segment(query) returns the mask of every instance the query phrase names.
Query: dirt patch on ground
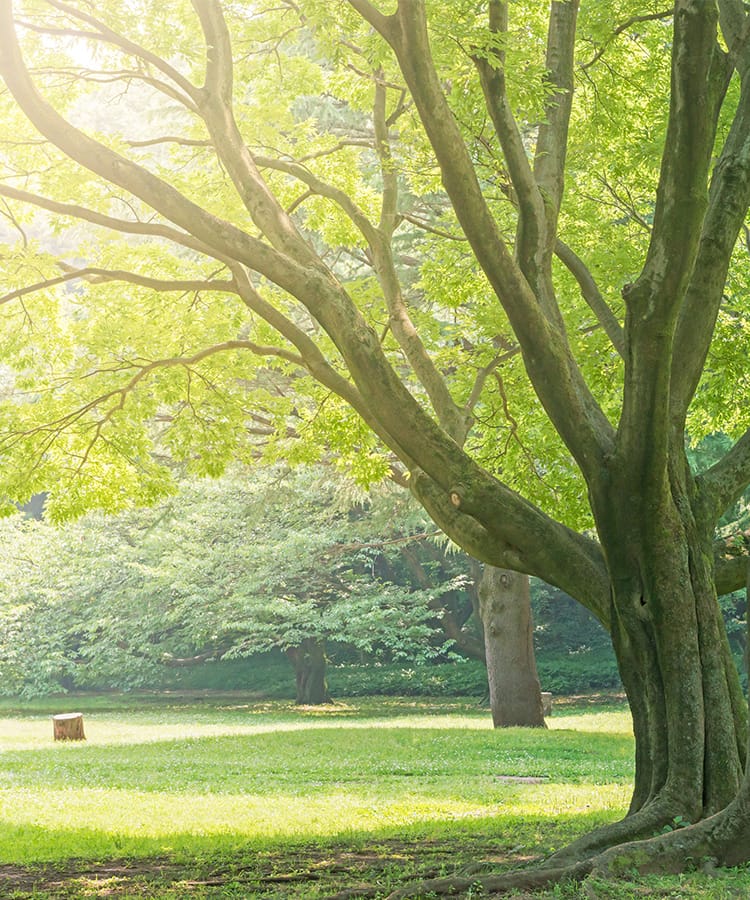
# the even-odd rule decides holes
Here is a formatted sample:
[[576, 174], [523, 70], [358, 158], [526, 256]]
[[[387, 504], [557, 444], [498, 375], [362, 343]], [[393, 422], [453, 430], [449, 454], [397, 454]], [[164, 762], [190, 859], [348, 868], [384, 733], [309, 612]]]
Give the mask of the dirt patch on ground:
[[484, 871], [488, 868], [523, 862], [524, 858], [516, 854], [499, 852], [497, 839], [456, 841], [384, 841], [368, 846], [287, 847], [227, 857], [199, 860], [193, 865], [167, 857], [113, 860], [101, 863], [73, 860], [64, 865], [33, 867], [0, 866], [0, 897], [27, 900], [34, 898], [183, 898], [286, 898], [344, 900], [355, 897], [382, 897], [399, 885], [414, 879], [432, 878], [461, 871], [465, 874]]

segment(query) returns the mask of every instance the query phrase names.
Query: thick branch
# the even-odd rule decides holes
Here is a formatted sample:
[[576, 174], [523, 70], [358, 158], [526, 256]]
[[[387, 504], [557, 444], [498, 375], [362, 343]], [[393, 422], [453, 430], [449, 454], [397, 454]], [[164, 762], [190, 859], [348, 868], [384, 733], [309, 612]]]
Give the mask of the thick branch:
[[226, 167], [239, 195], [256, 224], [276, 248], [305, 265], [314, 265], [318, 262], [313, 252], [300, 235], [292, 219], [283, 209], [269, 189], [241, 135], [234, 116], [232, 101], [233, 63], [230, 35], [219, 3], [215, 0], [192, 0], [192, 4], [199, 18], [204, 32], [207, 56], [206, 75], [199, 102], [199, 107], [219, 158]]
[[388, 432], [370, 409], [357, 387], [340, 374], [325, 358], [315, 342], [289, 319], [284, 316], [273, 306], [263, 299], [253, 286], [241, 265], [233, 264], [232, 269], [240, 296], [248, 308], [259, 315], [299, 350], [303, 366], [314, 378], [348, 403], [381, 440], [396, 453], [406, 464], [410, 463], [409, 453], [400, 445], [397, 436]]
[[[474, 61], [479, 73], [486, 104], [502, 149], [513, 189], [513, 200], [517, 207], [519, 218], [516, 236], [516, 253], [522, 270], [533, 285], [536, 281], [540, 265], [539, 252], [547, 245], [547, 220], [544, 200], [532, 170], [518, 125], [511, 109], [506, 90], [504, 43], [507, 39], [508, 19], [508, 8], [505, 0], [492, 0], [489, 7], [489, 20], [490, 32], [500, 45], [488, 50], [485, 55], [475, 55]], [[559, 322], [557, 307], [552, 303], [546, 311]], [[545, 290], [544, 299], [549, 302], [552, 298]]]
[[725, 546], [722, 541], [717, 548], [717, 554], [714, 561], [715, 576], [714, 577], [716, 589], [719, 596], [744, 588], [750, 575], [750, 556], [745, 555], [728, 557], [724, 555]]
[[739, 104], [727, 139], [714, 169], [709, 195], [709, 203], [704, 222], [695, 265], [676, 328], [671, 379], [673, 421], [681, 423], [700, 380], [709, 351], [717, 317], [724, 295], [727, 274], [733, 251], [750, 203], [750, 143], [747, 138], [750, 133], [750, 72], [742, 79]]
[[[546, 581], [559, 587], [591, 610], [604, 625], [608, 628], [610, 595], [609, 582], [601, 549], [597, 543], [576, 533], [555, 521], [496, 479], [492, 479], [493, 506], [499, 513], [479, 524], [476, 511], [467, 509], [460, 485], [448, 496], [425, 472], [413, 471], [410, 481], [411, 489], [436, 523], [448, 536], [474, 558], [494, 566], [541, 577]], [[476, 486], [476, 493], [483, 494], [481, 486]]]
[[550, 417], [587, 477], [596, 481], [603, 469], [603, 459], [613, 439], [611, 426], [588, 389], [561, 330], [551, 324], [526, 280], [511, 256], [488, 207], [463, 138], [446, 100], [431, 58], [423, 0], [411, 0], [398, 4], [397, 29], [386, 28], [384, 35], [392, 44], [440, 166], [444, 183], [460, 222], [490, 283], [503, 304], [519, 342], [532, 383]]
[[750, 38], [750, 17], [742, 0], [719, 0], [718, 6], [721, 29], [733, 63], [743, 79], [748, 73], [748, 66], [750, 66], [750, 58], [747, 51]]
[[547, 84], [552, 89], [545, 106], [545, 119], [540, 126], [534, 161], [534, 174], [541, 193], [544, 198], [547, 216], [547, 252], [551, 254], [554, 247], [558, 216], [563, 193], [568, 130], [572, 105], [574, 57], [578, 0], [552, 0], [547, 43]]
[[693, 272], [706, 207], [708, 171], [725, 83], [724, 60], [717, 44], [717, 13], [714, 5], [697, 0], [678, 0], [675, 13], [669, 119], [661, 166], [651, 238], [644, 266], [636, 282], [623, 290], [627, 308], [626, 327], [628, 337], [620, 433], [622, 454], [628, 460], [629, 476], [641, 484], [641, 503], [657, 503], [667, 492], [666, 468], [671, 437], [670, 408], [673, 341], [676, 318]]
[[696, 482], [700, 491], [713, 510], [716, 521], [738, 499], [750, 483], [750, 428], [719, 461], [696, 478]]
[[366, 21], [379, 33], [388, 40], [388, 36], [392, 27], [394, 16], [387, 16], [380, 13], [372, 3], [367, 0], [347, 0], [350, 4], [362, 17]]
[[682, 0], [676, 5], [673, 46], [669, 120], [662, 161], [651, 240], [643, 269], [636, 283], [628, 287], [626, 298], [637, 316], [646, 308], [656, 311], [649, 316], [649, 327], [655, 327], [657, 322], [668, 322], [681, 300], [694, 264], [706, 203], [706, 185], [718, 114], [725, 87], [725, 68], [716, 40], [716, 8], [700, 0]]

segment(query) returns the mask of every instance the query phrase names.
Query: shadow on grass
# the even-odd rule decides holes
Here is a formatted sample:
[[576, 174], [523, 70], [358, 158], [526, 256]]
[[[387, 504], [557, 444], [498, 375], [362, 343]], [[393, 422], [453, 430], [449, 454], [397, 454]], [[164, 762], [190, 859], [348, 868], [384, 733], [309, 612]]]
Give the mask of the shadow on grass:
[[324, 837], [303, 836], [290, 839], [261, 840], [230, 833], [214, 836], [166, 834], [157, 839], [141, 839], [136, 846], [117, 841], [115, 836], [90, 828], [55, 829], [30, 826], [20, 829], [11, 821], [0, 821], [0, 829], [10, 831], [17, 840], [43, 847], [64, 846], [70, 850], [69, 858], [23, 866], [0, 863], [0, 894], [3, 898], [104, 896], [149, 897], [330, 897], [337, 892], [367, 883], [388, 890], [406, 881], [453, 873], [470, 865], [495, 869], [529, 862], [613, 817], [594, 812], [557, 816], [499, 816], [479, 818], [470, 823], [418, 822], [408, 827], [350, 831]]

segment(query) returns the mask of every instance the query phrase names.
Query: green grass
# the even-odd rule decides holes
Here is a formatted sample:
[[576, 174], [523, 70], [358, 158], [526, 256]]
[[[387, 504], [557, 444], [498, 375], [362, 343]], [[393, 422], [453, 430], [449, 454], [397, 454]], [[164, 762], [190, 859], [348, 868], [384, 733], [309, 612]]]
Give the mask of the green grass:
[[[86, 743], [52, 743], [49, 711], [61, 705], [7, 714], [0, 722], [0, 860], [24, 864], [68, 858], [198, 851], [256, 840], [337, 836], [358, 832], [442, 828], [447, 823], [476, 822], [498, 816], [510, 823], [522, 816], [544, 820], [592, 813], [608, 818], [621, 812], [628, 796], [633, 754], [628, 713], [623, 710], [559, 714], [548, 732], [521, 730], [493, 731], [485, 711], [458, 702], [435, 705], [414, 701], [352, 702], [319, 709], [298, 710], [286, 703], [245, 704], [234, 698], [199, 704], [181, 699], [141, 705], [137, 698], [113, 698], [108, 709], [102, 697], [72, 704], [85, 713]], [[515, 783], [506, 777], [543, 777], [544, 783]]]
[[[128, 859], [137, 872], [139, 858], [159, 857], [197, 871], [257, 871], [259, 866], [306, 869], [310, 852], [338, 857], [385, 843], [375, 876], [350, 864], [360, 875], [394, 881], [423, 872], [429, 844], [447, 846], [440, 865], [449, 867], [478, 854], [505, 864], [559, 847], [583, 831], [621, 815], [627, 806], [632, 776], [633, 743], [629, 713], [623, 703], [558, 705], [548, 730], [492, 730], [487, 712], [463, 701], [359, 700], [316, 709], [299, 709], [286, 702], [247, 703], [238, 696], [143, 696], [82, 698], [0, 706], [0, 863], [65, 866], [67, 860]], [[214, 891], [201, 881], [184, 894], [170, 882], [152, 894], [131, 885], [123, 896], [175, 897], [318, 896], [307, 882], [300, 893], [248, 893], [247, 873], [234, 890], [231, 878]], [[53, 743], [50, 713], [77, 709], [85, 714], [86, 743]], [[54, 896], [91, 896], [89, 887]], [[410, 864], [404, 846], [421, 847]], [[726, 879], [713, 880], [711, 890], [732, 886]], [[4, 893], [0, 896], [53, 896], [48, 893]], [[595, 896], [618, 898], [638, 895], [601, 893]], [[723, 894], [672, 894], [721, 898]]]

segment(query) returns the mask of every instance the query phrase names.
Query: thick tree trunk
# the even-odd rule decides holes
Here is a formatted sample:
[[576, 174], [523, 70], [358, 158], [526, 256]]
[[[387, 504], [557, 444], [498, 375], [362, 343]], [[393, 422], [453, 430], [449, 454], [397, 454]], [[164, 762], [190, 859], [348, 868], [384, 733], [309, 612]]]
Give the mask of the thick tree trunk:
[[[700, 510], [693, 507], [688, 475], [669, 474], [669, 488], [658, 497], [643, 498], [635, 485], [613, 478], [611, 501], [598, 507], [597, 522], [612, 579], [612, 639], [633, 716], [636, 750], [635, 787], [628, 816], [621, 822], [588, 835], [554, 856], [555, 863], [581, 860], [621, 843], [638, 840], [637, 844], [614, 849], [595, 865], [611, 870], [663, 868], [689, 842], [719, 861], [750, 859], [750, 788], [746, 768], [748, 729], [747, 708], [729, 647], [713, 580], [712, 528], [700, 521]], [[645, 840], [673, 821], [701, 824], [669, 840]]]
[[494, 727], [526, 726], [531, 727], [544, 727], [541, 691], [533, 648], [533, 633], [528, 576], [502, 569], [485, 566], [479, 589], [480, 611], [484, 631], [486, 660], [491, 709]]
[[296, 703], [300, 705], [319, 705], [331, 702], [331, 697], [329, 693], [326, 678], [327, 661], [324, 642], [313, 638], [307, 638], [297, 647], [287, 649], [287, 654], [295, 670], [296, 686]]

